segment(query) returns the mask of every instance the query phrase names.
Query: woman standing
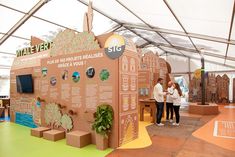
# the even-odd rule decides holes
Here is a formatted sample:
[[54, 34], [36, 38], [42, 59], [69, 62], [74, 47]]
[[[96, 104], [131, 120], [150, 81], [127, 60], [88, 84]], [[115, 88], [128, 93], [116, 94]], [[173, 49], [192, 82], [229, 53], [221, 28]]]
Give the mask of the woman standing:
[[174, 83], [171, 81], [169, 81], [168, 84], [167, 93], [168, 93], [166, 97], [166, 121], [169, 121], [169, 114], [170, 116], [170, 121], [172, 124], [173, 120], [173, 100], [171, 96], [174, 92], [174, 86], [173, 88]]
[[180, 116], [179, 111], [181, 103], [181, 100], [182, 92], [178, 83], [176, 83], [172, 86], [174, 86], [174, 93], [172, 94], [173, 104], [173, 108], [175, 113], [176, 121], [176, 122], [171, 125], [174, 125], [179, 126]]

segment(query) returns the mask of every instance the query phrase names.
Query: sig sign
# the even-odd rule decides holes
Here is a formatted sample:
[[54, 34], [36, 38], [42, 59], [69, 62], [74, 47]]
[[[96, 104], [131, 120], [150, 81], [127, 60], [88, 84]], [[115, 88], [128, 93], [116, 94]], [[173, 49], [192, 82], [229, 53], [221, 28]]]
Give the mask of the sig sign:
[[115, 34], [111, 36], [106, 40], [105, 45], [105, 52], [108, 57], [112, 59], [115, 59], [121, 56], [123, 53], [125, 49], [125, 41], [123, 37], [119, 35]]

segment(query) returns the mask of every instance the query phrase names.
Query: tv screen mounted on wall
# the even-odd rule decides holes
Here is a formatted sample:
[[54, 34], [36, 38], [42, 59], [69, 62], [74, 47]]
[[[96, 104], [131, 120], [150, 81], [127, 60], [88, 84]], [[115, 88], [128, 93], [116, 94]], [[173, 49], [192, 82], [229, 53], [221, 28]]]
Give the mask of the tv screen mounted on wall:
[[20, 93], [33, 93], [33, 83], [32, 74], [28, 74], [24, 75], [18, 75], [16, 76], [17, 92]]

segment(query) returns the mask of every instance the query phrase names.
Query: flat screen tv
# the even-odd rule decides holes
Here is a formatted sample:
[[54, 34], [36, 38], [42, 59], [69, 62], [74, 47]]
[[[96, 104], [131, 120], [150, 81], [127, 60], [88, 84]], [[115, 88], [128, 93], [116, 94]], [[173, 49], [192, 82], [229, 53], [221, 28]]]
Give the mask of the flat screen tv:
[[33, 93], [33, 83], [32, 74], [28, 74], [24, 75], [18, 75], [16, 76], [17, 92], [20, 93]]

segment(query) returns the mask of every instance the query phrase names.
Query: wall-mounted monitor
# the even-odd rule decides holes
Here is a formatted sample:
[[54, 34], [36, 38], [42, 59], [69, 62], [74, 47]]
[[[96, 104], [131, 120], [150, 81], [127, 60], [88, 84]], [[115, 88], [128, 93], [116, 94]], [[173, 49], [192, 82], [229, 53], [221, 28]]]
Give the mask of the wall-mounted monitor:
[[16, 76], [17, 92], [20, 93], [33, 93], [33, 83], [32, 74], [28, 74], [24, 75], [18, 75]]

